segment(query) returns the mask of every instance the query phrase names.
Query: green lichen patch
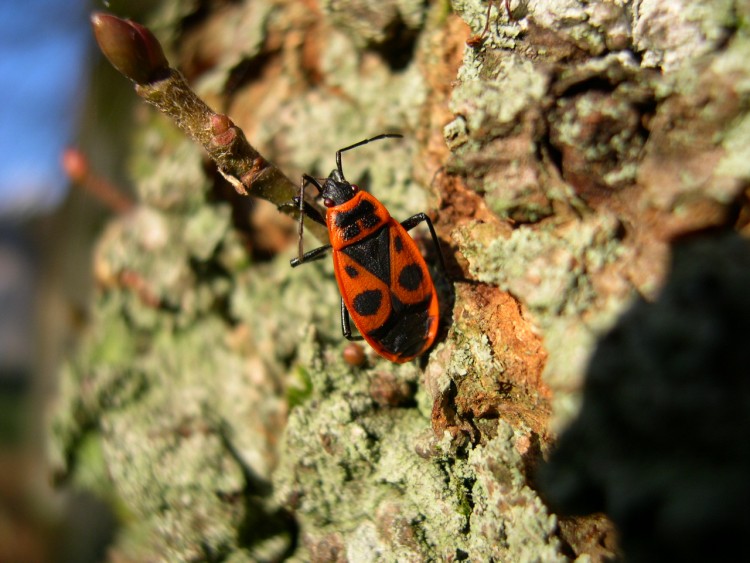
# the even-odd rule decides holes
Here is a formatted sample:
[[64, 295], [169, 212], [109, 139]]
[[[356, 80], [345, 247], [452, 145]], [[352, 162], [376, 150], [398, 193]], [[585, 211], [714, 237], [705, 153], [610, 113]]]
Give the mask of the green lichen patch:
[[720, 0], [709, 4], [688, 2], [681, 0], [672, 0], [668, 2], [646, 1], [639, 11], [640, 17], [632, 32], [635, 45], [644, 51], [644, 66], [659, 66], [668, 71], [674, 71], [684, 64], [690, 65], [697, 59], [715, 50], [720, 43], [726, 39], [728, 31], [734, 24], [736, 6], [742, 4], [728, 0]]
[[[130, 214], [118, 218], [108, 227], [97, 248], [94, 267], [100, 287], [89, 331], [76, 356], [63, 371], [59, 398], [51, 423], [51, 453], [58, 479], [94, 490], [114, 505], [122, 523], [115, 550], [135, 559], [214, 560], [264, 553], [270, 559], [279, 557], [292, 546], [287, 523], [269, 499], [270, 474], [276, 459], [274, 445], [283, 426], [285, 408], [277, 363], [263, 361], [247, 340], [243, 322], [230, 307], [237, 279], [250, 266], [239, 237], [230, 235], [231, 223], [228, 205], [206, 203], [207, 182], [197, 167], [201, 157], [181, 144], [171, 146], [164, 136], [161, 157], [143, 197], [153, 205], [142, 204]], [[178, 190], [169, 174], [182, 168], [192, 179]], [[153, 145], [145, 144], [140, 149], [152, 155]]]
[[130, 164], [131, 175], [139, 179], [136, 183], [136, 192], [140, 201], [161, 211], [180, 213], [188, 209], [197, 209], [204, 204], [208, 183], [201, 167], [202, 153], [199, 147], [192, 141], [184, 138], [179, 131], [166, 119], [157, 113], [150, 116], [150, 126], [140, 131], [135, 140], [139, 145], [139, 150], [134, 154]]
[[[456, 458], [451, 439], [433, 444], [431, 457], [421, 457], [415, 452], [423, 441], [429, 421], [414, 408], [380, 408], [367, 393], [367, 374], [347, 375], [343, 362], [322, 362], [320, 357], [313, 364], [315, 385], [311, 399], [292, 411], [282, 447], [282, 460], [275, 479], [277, 499], [294, 510], [305, 531], [304, 544], [309, 557], [318, 558], [333, 551], [351, 560], [377, 560], [380, 556], [402, 560], [442, 559], [467, 556], [473, 560], [485, 560], [498, 554], [532, 553], [539, 550], [561, 560], [556, 543], [550, 539], [556, 523], [524, 481], [520, 449], [526, 441], [506, 425], [493, 441], [470, 450], [469, 456]], [[497, 486], [498, 474], [507, 462], [506, 456], [514, 461], [502, 488]], [[401, 366], [395, 376], [414, 377], [413, 366]]]
[[464, 118], [469, 132], [474, 132], [474, 139], [490, 138], [511, 132], [518, 124], [517, 116], [533, 102], [538, 102], [546, 92], [547, 78], [546, 74], [530, 62], [514, 55], [507, 55], [498, 58], [490, 75], [482, 76], [480, 69], [488, 68], [468, 50], [465, 55], [465, 61], [458, 75], [459, 83], [452, 93], [450, 109], [454, 113]]
[[464, 256], [468, 259], [471, 271], [479, 280], [496, 285], [517, 297], [538, 316], [543, 325], [546, 319], [560, 315], [581, 314], [599, 299], [607, 299], [607, 295], [597, 295], [590, 278], [618, 259], [622, 251], [615, 235], [618, 224], [610, 218], [593, 218], [587, 221], [537, 228], [523, 226], [513, 230], [509, 238], [500, 236], [485, 240], [473, 224], [461, 229], [454, 235], [461, 241]]
[[497, 435], [482, 448], [475, 448], [469, 453], [465, 470], [471, 477], [472, 486], [470, 492], [473, 505], [470, 522], [471, 533], [468, 548], [469, 559], [474, 560], [563, 561], [568, 560], [561, 552], [561, 544], [555, 536], [557, 529], [557, 519], [546, 507], [536, 492], [527, 485], [527, 477], [524, 472], [522, 451], [526, 443], [523, 433], [512, 430], [509, 425], [500, 423]]
[[380, 3], [376, 6], [364, 0], [355, 0], [337, 1], [327, 0], [322, 3], [322, 7], [331, 23], [339, 29], [346, 30], [360, 48], [369, 44], [379, 45], [394, 39], [394, 35], [405, 35], [409, 29], [414, 35], [425, 17], [425, 4], [418, 0], [388, 0]]
[[[282, 404], [273, 398], [273, 385], [265, 377], [262, 367], [238, 356], [228, 345], [225, 326], [220, 322], [207, 322], [192, 330], [155, 333], [125, 360], [110, 356], [107, 362], [97, 350], [111, 339], [120, 340], [116, 332], [101, 331], [102, 344], [95, 346], [90, 355], [98, 359], [95, 371], [90, 373], [85, 355], [68, 373], [53, 429], [60, 464], [58, 472], [85, 486], [92, 464], [85, 445], [95, 439], [100, 445], [102, 474], [96, 489], [128, 510], [121, 547], [182, 559], [216, 559], [249, 546], [258, 538], [256, 532], [240, 533], [248, 519], [273, 518], [274, 510], [263, 501], [274, 456], [267, 441], [272, 428], [278, 427]], [[134, 539], [146, 533], [146, 545]], [[232, 398], [244, 397], [240, 403]]]

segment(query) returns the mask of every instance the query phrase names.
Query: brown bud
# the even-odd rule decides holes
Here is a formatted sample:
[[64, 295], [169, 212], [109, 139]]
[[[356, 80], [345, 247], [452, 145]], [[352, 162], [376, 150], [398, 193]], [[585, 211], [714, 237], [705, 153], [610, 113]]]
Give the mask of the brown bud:
[[65, 172], [72, 182], [79, 183], [83, 182], [89, 174], [89, 164], [85, 155], [78, 149], [73, 147], [69, 147], [62, 152], [61, 159], [62, 168]]
[[143, 85], [158, 81], [166, 77], [169, 73], [169, 65], [160, 44], [154, 35], [145, 27], [132, 21], [119, 18], [109, 14], [98, 12], [91, 15], [92, 26], [97, 43], [105, 56], [116, 69], [124, 75], [138, 84]]
[[234, 125], [230, 118], [226, 115], [222, 114], [213, 114], [210, 118], [210, 122], [211, 130], [214, 135], [220, 135], [228, 131]]

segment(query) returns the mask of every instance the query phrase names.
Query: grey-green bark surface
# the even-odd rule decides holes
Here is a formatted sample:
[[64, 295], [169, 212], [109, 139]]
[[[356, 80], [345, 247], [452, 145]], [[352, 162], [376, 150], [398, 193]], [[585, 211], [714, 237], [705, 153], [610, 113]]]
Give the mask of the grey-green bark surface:
[[670, 242], [676, 237], [715, 227], [745, 226], [731, 210], [741, 207], [750, 172], [748, 5], [741, 2], [511, 1], [511, 19], [501, 1], [491, 8], [488, 34], [471, 47], [465, 41], [485, 28], [486, 1], [286, 2], [258, 1], [210, 5], [188, 26], [180, 25], [194, 12], [194, 3], [165, 1], [151, 23], [172, 49], [168, 56], [214, 109], [227, 113], [265, 157], [292, 177], [329, 174], [336, 149], [381, 132], [401, 131], [404, 140], [386, 140], [343, 155], [347, 177], [377, 195], [398, 220], [425, 209], [433, 216], [449, 268], [435, 276], [444, 308], [440, 340], [423, 361], [396, 366], [368, 351], [364, 367], [344, 362], [337, 293], [329, 259], [292, 269], [288, 262], [296, 253], [295, 224], [265, 205], [218, 198], [200, 150], [157, 114], [141, 111], [130, 164], [140, 201], [139, 209], [113, 221], [101, 237], [93, 263], [98, 290], [87, 337], [63, 371], [60, 396], [52, 418], [51, 456], [59, 478], [98, 492], [115, 506], [122, 525], [113, 552], [138, 560], [554, 561], [600, 559], [615, 552], [611, 525], [602, 516], [560, 519], [542, 500], [532, 475], [559, 433], [578, 412], [586, 366], [598, 340], [636, 299], [654, 300], [664, 279]]

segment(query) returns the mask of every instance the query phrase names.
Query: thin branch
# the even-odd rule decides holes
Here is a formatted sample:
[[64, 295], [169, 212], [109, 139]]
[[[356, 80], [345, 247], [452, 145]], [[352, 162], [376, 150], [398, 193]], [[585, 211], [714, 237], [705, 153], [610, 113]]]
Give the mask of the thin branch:
[[[277, 168], [266, 160], [247, 140], [243, 132], [225, 115], [216, 113], [195, 94], [179, 71], [169, 67], [160, 44], [148, 29], [134, 22], [103, 13], [94, 13], [91, 19], [96, 39], [102, 51], [116, 69], [135, 82], [138, 95], [169, 117], [190, 137], [202, 145], [221, 173], [241, 195], [251, 195], [273, 202], [281, 211], [296, 216], [297, 206], [289, 205], [298, 190], [296, 185]], [[323, 226], [309, 220], [306, 226], [320, 241], [328, 241], [327, 229]]]

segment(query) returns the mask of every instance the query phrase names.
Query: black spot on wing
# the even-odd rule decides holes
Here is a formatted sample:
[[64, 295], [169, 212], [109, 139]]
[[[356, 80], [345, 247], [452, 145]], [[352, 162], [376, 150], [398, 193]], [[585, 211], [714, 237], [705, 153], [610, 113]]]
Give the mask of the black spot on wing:
[[349, 246], [344, 247], [341, 251], [374, 275], [386, 284], [390, 286], [390, 249], [389, 228], [382, 228], [371, 235]]
[[359, 274], [358, 270], [352, 266], [350, 265], [346, 265], [344, 269], [349, 278], [356, 278]]
[[380, 223], [381, 219], [377, 216], [375, 207], [370, 201], [364, 200], [350, 210], [337, 213], [335, 219], [335, 225], [341, 229], [344, 240], [349, 240], [360, 234], [362, 228], [367, 229], [371, 229]]
[[370, 201], [364, 200], [348, 211], [341, 211], [337, 213], [335, 221], [336, 226], [343, 227], [356, 223], [366, 216], [374, 213], [375, 209], [374, 205]]
[[353, 308], [360, 316], [368, 316], [376, 314], [380, 308], [383, 297], [381, 290], [365, 290], [355, 296], [352, 302]]
[[403, 251], [403, 242], [401, 236], [397, 235], [394, 238], [394, 247], [396, 252], [399, 253]]
[[354, 238], [360, 234], [361, 230], [357, 223], [354, 223], [341, 227], [342, 237], [345, 240], [350, 240]]
[[361, 223], [366, 229], [370, 229], [378, 225], [381, 220], [374, 212], [370, 214], [366, 215], [361, 219]]
[[422, 350], [429, 333], [433, 320], [429, 316], [429, 308], [431, 303], [432, 295], [428, 295], [424, 300], [412, 305], [405, 305], [392, 294], [392, 311], [387, 320], [378, 328], [367, 334], [376, 341], [388, 352], [403, 357], [414, 357]]
[[423, 278], [423, 272], [419, 265], [413, 263], [405, 266], [400, 272], [398, 278], [398, 282], [401, 287], [409, 291], [414, 291], [420, 288]]

